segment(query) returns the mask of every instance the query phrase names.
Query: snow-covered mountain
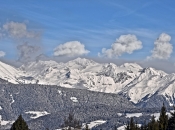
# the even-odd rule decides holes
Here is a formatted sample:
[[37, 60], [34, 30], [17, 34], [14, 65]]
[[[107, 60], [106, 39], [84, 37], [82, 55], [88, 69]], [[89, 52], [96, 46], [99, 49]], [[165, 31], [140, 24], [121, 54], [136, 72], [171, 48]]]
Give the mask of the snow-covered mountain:
[[155, 96], [160, 95], [164, 97], [170, 105], [174, 105], [175, 93], [175, 74], [168, 74], [160, 70], [157, 70], [151, 67], [147, 68], [143, 68], [139, 65], [135, 63], [126, 63], [120, 66], [118, 66], [112, 63], [101, 64], [91, 60], [82, 58], [77, 58], [77, 59], [70, 61], [66, 63], [58, 63], [54, 61], [42, 61], [40, 60], [22, 65], [20, 68], [15, 68], [11, 66], [4, 63], [0, 62], [0, 78], [4, 79], [16, 84], [22, 83], [26, 84], [31, 83], [43, 84], [52, 85], [57, 85], [62, 87], [86, 89], [94, 91], [109, 93], [118, 93], [126, 97], [131, 101], [136, 104], [143, 102], [149, 102], [149, 100]]
[[22, 74], [21, 71], [11, 66], [0, 61], [0, 78], [8, 81], [12, 83], [18, 84], [16, 83], [18, 83], [17, 80], [18, 77], [21, 77]]

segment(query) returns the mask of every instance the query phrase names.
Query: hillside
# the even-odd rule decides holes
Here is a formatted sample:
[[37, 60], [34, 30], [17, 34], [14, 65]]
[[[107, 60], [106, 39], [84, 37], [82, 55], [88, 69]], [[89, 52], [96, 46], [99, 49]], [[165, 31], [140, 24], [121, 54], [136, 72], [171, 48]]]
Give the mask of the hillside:
[[[162, 97], [163, 101], [167, 103], [168, 106], [173, 106], [175, 99], [175, 73], [168, 74], [160, 70], [155, 69], [150, 67], [146, 68], [143, 68], [139, 65], [135, 63], [126, 63], [120, 66], [118, 66], [112, 63], [108, 63], [102, 64], [96, 62], [92, 60], [82, 58], [78, 58], [73, 60], [66, 63], [58, 63], [54, 61], [43, 61], [39, 60], [34, 62], [30, 62], [21, 66], [20, 68], [15, 68], [9, 65], [5, 64], [1, 62], [1, 66], [2, 66], [0, 70], [1, 78], [7, 80], [12, 83], [19, 84], [35, 84], [52, 85], [56, 85], [67, 88], [72, 88], [87, 89], [93, 91], [109, 93], [119, 94], [125, 97], [131, 101], [135, 104], [141, 106], [154, 107], [156, 106], [150, 102], [154, 102], [155, 97]], [[162, 99], [157, 104], [158, 106], [162, 104]]]
[[69, 113], [73, 111], [78, 119], [85, 122], [103, 119], [108, 120], [114, 117], [118, 117], [117, 113], [123, 112], [124, 110], [129, 111], [136, 108], [133, 104], [123, 97], [115, 94], [110, 94], [90, 91], [82, 89], [76, 89], [64, 88], [56, 86], [39, 85], [33, 84], [28, 85], [2, 84], [0, 86], [0, 108], [1, 123], [2, 127], [8, 128], [11, 124], [21, 113], [27, 122], [28, 121], [29, 125], [32, 130], [42, 130], [46, 127], [53, 129], [60, 128], [60, 126], [63, 122], [65, 117]]

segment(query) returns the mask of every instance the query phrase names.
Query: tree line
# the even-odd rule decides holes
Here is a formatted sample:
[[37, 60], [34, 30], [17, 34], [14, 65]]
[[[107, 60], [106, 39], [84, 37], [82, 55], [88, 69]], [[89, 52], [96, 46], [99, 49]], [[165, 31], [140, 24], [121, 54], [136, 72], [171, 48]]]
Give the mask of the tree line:
[[169, 119], [168, 116], [166, 113], [167, 112], [166, 109], [165, 105], [163, 103], [162, 109], [161, 107], [160, 115], [158, 120], [155, 120], [155, 116], [153, 115], [150, 122], [142, 124], [140, 127], [137, 123], [137, 121], [136, 123], [132, 117], [129, 122], [127, 124], [125, 128], [125, 130], [175, 130], [175, 106], [174, 108], [174, 112], [171, 112], [171, 115]]
[[[175, 106], [174, 108], [174, 112], [171, 112], [171, 115], [169, 119], [168, 116], [166, 113], [167, 111], [165, 106], [164, 103], [161, 109], [160, 114], [158, 121], [157, 119], [156, 121], [154, 116], [153, 115], [150, 121], [151, 122], [146, 123], [146, 122], [140, 126], [133, 120], [135, 119], [131, 117], [130, 121], [127, 124], [125, 128], [125, 130], [175, 130]], [[73, 113], [70, 113], [67, 118], [65, 118], [64, 122], [61, 127], [62, 127], [62, 130], [80, 130], [82, 129], [82, 125], [79, 120], [78, 120], [75, 118]], [[21, 115], [20, 115], [17, 120], [13, 123], [10, 129], [11, 130], [30, 130], [27, 124], [24, 119], [23, 119]], [[91, 130], [88, 127], [87, 123], [83, 129], [84, 130]], [[117, 128], [115, 125], [114, 130], [117, 130]], [[47, 127], [46, 130], [49, 130]]]

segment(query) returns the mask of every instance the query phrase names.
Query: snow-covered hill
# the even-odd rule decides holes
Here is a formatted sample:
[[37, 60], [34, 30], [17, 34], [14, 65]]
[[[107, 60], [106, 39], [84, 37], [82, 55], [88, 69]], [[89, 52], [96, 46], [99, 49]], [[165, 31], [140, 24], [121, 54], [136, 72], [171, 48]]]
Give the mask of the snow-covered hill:
[[11, 66], [0, 61], [0, 78], [8, 81], [15, 84], [19, 83], [17, 82], [17, 78], [21, 76], [21, 71], [20, 71], [17, 69]]
[[170, 105], [174, 105], [175, 93], [175, 74], [167, 74], [161, 70], [157, 70], [151, 67], [147, 68], [143, 68], [139, 65], [135, 63], [126, 63], [120, 66], [118, 66], [112, 63], [101, 64], [91, 60], [82, 58], [78, 58], [73, 60], [66, 63], [58, 63], [54, 61], [41, 61], [41, 60], [33, 62], [28, 63], [23, 65], [19, 68], [15, 68], [11, 66], [4, 63], [0, 62], [0, 78], [4, 79], [16, 84], [19, 83], [23, 83], [27, 84], [30, 83], [34, 83], [52, 85], [58, 85], [62, 87], [87, 89], [89, 90], [108, 93], [118, 93], [126, 97], [131, 101], [136, 104], [143, 102], [149, 102], [149, 100], [155, 96], [159, 95], [164, 97]]

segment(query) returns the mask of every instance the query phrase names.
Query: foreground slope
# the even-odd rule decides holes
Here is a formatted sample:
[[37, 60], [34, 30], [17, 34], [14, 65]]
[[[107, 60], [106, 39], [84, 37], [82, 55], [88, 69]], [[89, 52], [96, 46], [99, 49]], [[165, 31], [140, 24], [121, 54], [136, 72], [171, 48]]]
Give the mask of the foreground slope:
[[[2, 121], [7, 123], [2, 126], [5, 127], [9, 127], [8, 122], [11, 123], [17, 118], [19, 114], [22, 114], [24, 118], [28, 121], [32, 130], [42, 130], [44, 126], [53, 129], [60, 128], [60, 126], [63, 122], [65, 117], [69, 112], [73, 111], [77, 114], [78, 118], [82, 121], [92, 121], [100, 119], [105, 119], [110, 118], [123, 110], [128, 110], [136, 108], [131, 102], [121, 96], [114, 94], [110, 94], [97, 92], [87, 91], [89, 90], [76, 89], [64, 88], [56, 86], [39, 85], [35, 84], [26, 85], [4, 84], [0, 84], [0, 113]], [[37, 126], [34, 128], [35, 124]]]

